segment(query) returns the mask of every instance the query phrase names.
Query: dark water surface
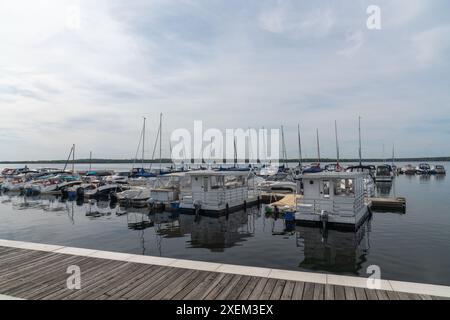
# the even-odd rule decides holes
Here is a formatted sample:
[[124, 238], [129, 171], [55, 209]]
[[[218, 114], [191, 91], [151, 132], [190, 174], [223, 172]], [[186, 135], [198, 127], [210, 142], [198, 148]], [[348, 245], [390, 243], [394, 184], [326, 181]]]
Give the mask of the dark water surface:
[[407, 214], [375, 212], [370, 220], [357, 232], [342, 232], [330, 230], [324, 235], [320, 229], [297, 227], [291, 231], [282, 220], [274, 220], [255, 209], [246, 213], [242, 212], [231, 215], [229, 220], [203, 217], [197, 223], [192, 216], [166, 213], [147, 216], [145, 211], [132, 209], [122, 216], [116, 215], [120, 208], [110, 206], [108, 202], [89, 203], [63, 202], [59, 199], [48, 197], [27, 198], [6, 194], [0, 195], [0, 239], [18, 240], [148, 255], [284, 269], [338, 273], [342, 274], [366, 276], [366, 270], [369, 265], [377, 265], [381, 267], [382, 278], [387, 279], [450, 285], [450, 181], [449, 177], [429, 176], [398, 176], [393, 185], [379, 185], [378, 193], [407, 197]]

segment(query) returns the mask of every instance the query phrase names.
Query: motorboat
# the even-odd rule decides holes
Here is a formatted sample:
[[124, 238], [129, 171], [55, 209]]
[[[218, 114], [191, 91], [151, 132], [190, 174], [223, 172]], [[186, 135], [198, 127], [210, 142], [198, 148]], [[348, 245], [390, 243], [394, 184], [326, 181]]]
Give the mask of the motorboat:
[[409, 164], [401, 168], [400, 169], [400, 174], [411, 175], [417, 174], [416, 173], [416, 167], [410, 164]]
[[425, 163], [420, 163], [416, 168], [416, 173], [419, 174], [430, 174], [431, 172], [431, 166], [429, 164]]
[[442, 165], [436, 165], [433, 170], [434, 170], [435, 174], [441, 175], [445, 175], [446, 174], [446, 170], [444, 166]]

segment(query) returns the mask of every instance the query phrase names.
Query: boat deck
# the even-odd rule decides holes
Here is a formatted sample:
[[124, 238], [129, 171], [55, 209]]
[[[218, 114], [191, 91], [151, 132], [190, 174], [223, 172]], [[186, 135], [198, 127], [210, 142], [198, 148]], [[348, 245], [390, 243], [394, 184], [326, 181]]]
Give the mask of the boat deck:
[[[450, 297], [449, 287], [398, 283], [399, 290], [393, 290], [394, 283], [383, 282], [382, 286], [383, 290], [369, 290], [361, 285], [362, 278], [346, 277], [239, 266], [152, 257], [39, 244], [0, 240], [0, 297], [11, 297], [25, 299], [49, 300], [70, 299], [97, 299], [138, 300], [142, 299], [233, 300], [405, 300], [429, 300]], [[81, 290], [71, 290], [67, 288], [67, 279], [71, 276], [67, 272], [67, 267], [76, 265], [81, 269]]]

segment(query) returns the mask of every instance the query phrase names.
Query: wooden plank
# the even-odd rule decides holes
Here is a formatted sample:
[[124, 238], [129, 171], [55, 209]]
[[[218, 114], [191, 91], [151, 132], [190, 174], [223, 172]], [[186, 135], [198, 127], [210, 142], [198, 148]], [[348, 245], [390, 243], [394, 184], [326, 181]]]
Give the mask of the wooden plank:
[[259, 278], [259, 281], [252, 292], [248, 299], [251, 300], [258, 300], [261, 295], [264, 289], [264, 288], [268, 281], [268, 278]]
[[238, 283], [237, 283], [233, 289], [225, 298], [227, 300], [238, 300], [238, 298], [251, 279], [253, 277], [247, 276], [242, 276]]
[[316, 283], [315, 285], [314, 283], [314, 289], [313, 300], [324, 300], [324, 294], [325, 286], [324, 284], [320, 284]]
[[357, 300], [367, 300], [367, 298], [364, 288], [353, 288], [355, 289], [356, 297]]
[[173, 292], [172, 291], [173, 295], [169, 297], [169, 296], [166, 297], [167, 299], [178, 300], [184, 299], [185, 295], [186, 296], [199, 285], [209, 276], [211, 275], [211, 272], [203, 272], [198, 276], [190, 283], [183, 289], [178, 292]]
[[149, 285], [158, 279], [162, 277], [173, 270], [170, 268], [159, 266], [151, 266], [151, 268], [147, 270], [136, 276], [136, 278], [131, 281], [125, 283], [111, 290], [107, 294], [108, 298], [106, 299], [109, 300], [125, 299], [129, 296], [133, 296], [135, 293], [132, 291], [139, 292], [143, 286]]
[[346, 300], [345, 287], [341, 286], [334, 286], [334, 294], [335, 300]]
[[[56, 280], [51, 284], [45, 285], [45, 283], [38, 287], [28, 291], [22, 295], [23, 298], [30, 299], [41, 299], [48, 295], [60, 290], [65, 289], [64, 284], [67, 278], [68, 274], [63, 274], [65, 275], [60, 275], [61, 281]], [[88, 258], [85, 258], [80, 261], [77, 261], [77, 264], [80, 268], [83, 275], [90, 266], [97, 266], [97, 263]], [[53, 298], [56, 299], [57, 295]]]
[[235, 288], [243, 276], [241, 275], [234, 275], [233, 277], [225, 288], [216, 296], [215, 300], [225, 300], [231, 293]]
[[372, 290], [372, 289], [365, 288], [364, 290], [366, 294], [368, 300], [378, 300], [378, 296], [377, 295], [376, 290]]
[[354, 287], [346, 287], [348, 286], [344, 287], [345, 295], [345, 300], [357, 300], [355, 289]]
[[[190, 282], [194, 281], [196, 277], [198, 277], [201, 273], [197, 270], [185, 270], [181, 275], [169, 284], [157, 292], [151, 295], [147, 295], [145, 299], [160, 300], [165, 300], [170, 299], [174, 295], [184, 289]], [[175, 292], [175, 294], [172, 293]]]
[[159, 277], [154, 278], [150, 280], [146, 280], [146, 282], [141, 285], [137, 287], [131, 292], [123, 296], [123, 298], [137, 300], [135, 299], [144, 300], [148, 298], [146, 297], [150, 297], [174, 281], [178, 278], [184, 273], [185, 273], [185, 269], [170, 268], [168, 272]]
[[225, 275], [226, 274], [220, 273], [210, 273], [202, 283], [201, 283], [195, 288], [187, 295], [183, 299], [190, 300], [201, 300], [205, 298], [213, 288], [215, 288]]
[[69, 265], [79, 262], [79, 257], [71, 257], [71, 258], [53, 262], [50, 266], [37, 268], [35, 271], [26, 273], [22, 271], [11, 277], [9, 281], [3, 282], [2, 286], [3, 290], [7, 291], [12, 295], [21, 296], [33, 292], [37, 289], [45, 285], [48, 281], [55, 282], [56, 277], [60, 277], [65, 279], [69, 276], [66, 272]]
[[388, 296], [389, 300], [399, 300], [400, 298], [397, 293], [398, 292], [390, 291], [387, 290], [386, 293]]
[[292, 300], [303, 300], [304, 291], [305, 283], [303, 282], [295, 282], [295, 285], [292, 296]]
[[295, 286], [296, 283], [293, 281], [286, 281], [286, 283], [281, 296], [280, 299], [281, 300], [291, 300]]
[[[88, 262], [88, 267], [85, 266], [81, 271], [81, 290], [85, 290], [85, 287], [89, 285], [91, 279], [95, 279], [98, 274], [105, 271], [111, 265], [111, 261], [109, 260], [94, 259], [90, 258]], [[67, 288], [65, 281], [62, 281], [54, 287], [48, 288], [41, 293], [36, 299], [65, 299], [70, 295], [74, 294], [74, 291]]]
[[398, 295], [400, 300], [421, 300], [421, 299], [418, 295], [414, 294], [401, 292], [397, 292]]
[[270, 297], [275, 286], [277, 282], [277, 280], [275, 279], [271, 279], [269, 278], [259, 298], [259, 300], [268, 300]]
[[217, 284], [213, 289], [209, 291], [209, 293], [203, 298], [206, 300], [214, 300], [222, 291], [229, 283], [232, 279], [234, 275], [230, 274], [225, 274], [225, 275]]
[[240, 300], [245, 300], [249, 299], [249, 298], [256, 286], [260, 280], [260, 278], [256, 277], [251, 277], [250, 281], [247, 284], [243, 290], [240, 294], [237, 299]]
[[303, 300], [313, 300], [314, 296], [314, 283], [310, 283], [309, 282], [305, 283], [303, 298]]
[[325, 288], [324, 299], [327, 300], [335, 300], [334, 287], [335, 286], [327, 284], [326, 286], [325, 284]]
[[276, 284], [269, 299], [272, 300], [280, 300], [282, 294], [285, 286], [286, 285], [286, 281], [284, 280], [278, 280], [276, 283]]
[[376, 290], [376, 295], [377, 293], [378, 300], [390, 300], [388, 295], [386, 291], [382, 290]]
[[117, 280], [114, 284], [107, 288], [105, 288], [104, 292], [97, 296], [92, 299], [104, 300], [114, 296], [114, 294], [125, 288], [129, 288], [133, 286], [136, 281], [138, 281], [151, 272], [158, 268], [157, 266], [151, 265], [137, 264], [133, 264], [134, 268], [130, 273]]

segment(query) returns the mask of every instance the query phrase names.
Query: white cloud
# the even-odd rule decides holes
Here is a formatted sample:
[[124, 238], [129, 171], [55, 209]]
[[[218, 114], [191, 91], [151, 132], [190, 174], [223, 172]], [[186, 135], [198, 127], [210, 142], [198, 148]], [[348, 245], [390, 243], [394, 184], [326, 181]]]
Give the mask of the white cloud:
[[441, 26], [439, 27], [433, 28], [419, 33], [413, 37], [412, 41], [413, 41], [415, 52], [416, 58], [421, 66], [426, 66], [436, 64], [442, 62], [448, 62], [450, 54], [450, 26]]

